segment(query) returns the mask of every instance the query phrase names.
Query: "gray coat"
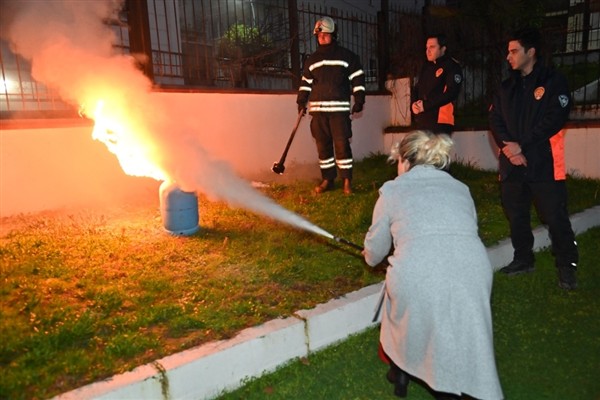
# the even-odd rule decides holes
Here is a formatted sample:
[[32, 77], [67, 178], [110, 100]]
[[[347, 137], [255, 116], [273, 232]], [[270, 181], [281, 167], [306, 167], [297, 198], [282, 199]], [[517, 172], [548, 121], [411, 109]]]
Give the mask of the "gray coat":
[[503, 395], [497, 373], [494, 352], [490, 301], [493, 273], [486, 251], [478, 235], [476, 211], [468, 187], [447, 173], [428, 166], [416, 166], [392, 181], [387, 182], [380, 188], [380, 196], [374, 208], [372, 224], [365, 238], [365, 261], [372, 266], [377, 265], [392, 251], [386, 276], [386, 298], [383, 306], [380, 340], [385, 352], [400, 368], [424, 381], [435, 390], [458, 394], [463, 393], [479, 399], [502, 399]]

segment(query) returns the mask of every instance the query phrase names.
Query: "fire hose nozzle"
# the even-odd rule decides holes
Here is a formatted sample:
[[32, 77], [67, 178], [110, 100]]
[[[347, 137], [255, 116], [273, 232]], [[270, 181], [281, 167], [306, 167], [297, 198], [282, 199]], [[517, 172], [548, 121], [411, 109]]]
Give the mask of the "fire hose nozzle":
[[338, 242], [343, 243], [352, 247], [362, 252], [364, 249], [363, 247], [349, 241], [345, 239], [340, 237], [334, 236], [333, 239]]

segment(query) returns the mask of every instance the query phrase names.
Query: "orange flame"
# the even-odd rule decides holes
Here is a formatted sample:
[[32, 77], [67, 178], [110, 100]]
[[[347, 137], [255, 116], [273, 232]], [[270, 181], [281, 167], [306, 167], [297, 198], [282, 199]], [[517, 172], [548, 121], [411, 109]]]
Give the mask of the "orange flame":
[[92, 134], [92, 138], [103, 142], [107, 147], [109, 151], [116, 155], [123, 171], [127, 174], [132, 176], [147, 177], [162, 181], [168, 180], [168, 175], [152, 159], [152, 144], [142, 140], [142, 136], [136, 133], [136, 128], [130, 120], [125, 116], [123, 112], [106, 112], [105, 102], [99, 99], [92, 118], [95, 122]]

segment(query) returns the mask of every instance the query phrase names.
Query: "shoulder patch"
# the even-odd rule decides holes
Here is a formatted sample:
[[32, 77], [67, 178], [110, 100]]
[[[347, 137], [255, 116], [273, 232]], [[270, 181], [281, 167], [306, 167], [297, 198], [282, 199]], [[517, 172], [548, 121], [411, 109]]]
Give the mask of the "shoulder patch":
[[454, 76], [454, 80], [457, 84], [461, 83], [462, 79], [462, 76], [459, 74], [455, 74]]
[[534, 98], [537, 100], [539, 100], [544, 96], [545, 92], [545, 88], [541, 86], [534, 90]]
[[558, 98], [559, 102], [562, 108], [565, 108], [569, 103], [569, 99], [567, 95], [563, 94], [562, 94], [558, 96]]

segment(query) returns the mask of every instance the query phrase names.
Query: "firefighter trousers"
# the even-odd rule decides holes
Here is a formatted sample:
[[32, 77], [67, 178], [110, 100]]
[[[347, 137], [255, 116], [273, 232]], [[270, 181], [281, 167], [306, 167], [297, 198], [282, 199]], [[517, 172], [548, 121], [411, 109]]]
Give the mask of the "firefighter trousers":
[[312, 118], [310, 126], [312, 135], [316, 142], [321, 173], [323, 179], [334, 180], [337, 175], [337, 170], [339, 170], [339, 174], [342, 179], [352, 179], [352, 171], [353, 163], [352, 152], [350, 141], [352, 135], [350, 114], [347, 112], [317, 112], [312, 114]]

